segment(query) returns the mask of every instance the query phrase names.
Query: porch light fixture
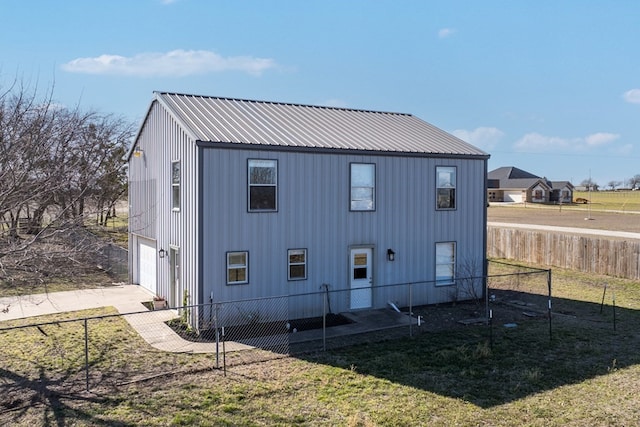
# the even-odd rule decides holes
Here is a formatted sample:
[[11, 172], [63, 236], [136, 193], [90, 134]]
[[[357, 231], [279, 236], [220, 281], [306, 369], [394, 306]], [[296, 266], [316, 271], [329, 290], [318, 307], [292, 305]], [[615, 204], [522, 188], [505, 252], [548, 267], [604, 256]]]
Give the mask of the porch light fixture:
[[139, 158], [143, 156], [144, 152], [143, 150], [138, 147], [137, 146], [133, 153], [133, 156], [137, 158]]
[[395, 253], [392, 249], [388, 249], [387, 252], [387, 257], [388, 261], [389, 261], [393, 262], [395, 259]]
[[159, 252], [159, 256], [160, 258], [164, 258], [167, 253], [164, 249], [160, 249]]

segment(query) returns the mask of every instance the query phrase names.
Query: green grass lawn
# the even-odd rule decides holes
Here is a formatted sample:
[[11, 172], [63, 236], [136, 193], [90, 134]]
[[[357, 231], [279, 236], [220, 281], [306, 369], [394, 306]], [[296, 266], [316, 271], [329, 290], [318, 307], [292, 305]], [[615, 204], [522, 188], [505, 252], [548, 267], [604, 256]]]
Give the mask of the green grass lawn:
[[[16, 330], [1, 336], [4, 350], [0, 351], [0, 394], [16, 399], [12, 408], [0, 407], [0, 425], [103, 425], [350, 426], [562, 426], [637, 425], [640, 419], [640, 337], [636, 331], [640, 320], [640, 283], [553, 269], [553, 296], [571, 306], [574, 315], [553, 315], [553, 340], [549, 336], [547, 319], [541, 318], [520, 322], [516, 328], [505, 328], [502, 324], [460, 327], [449, 330], [420, 332], [412, 338], [392, 339], [257, 363], [231, 366], [224, 375], [210, 355], [160, 353], [144, 343], [121, 317], [90, 321], [91, 394], [83, 393], [83, 373], [73, 362], [84, 358], [84, 349], [73, 345], [83, 334], [77, 323], [45, 326], [42, 332], [33, 329]], [[21, 389], [11, 387], [12, 374], [28, 378]], [[612, 292], [618, 304], [616, 332], [612, 327]], [[545, 281], [537, 277], [520, 285], [543, 289]], [[599, 311], [605, 281], [609, 285], [603, 312]], [[108, 310], [72, 314], [76, 316], [112, 313]], [[73, 388], [60, 383], [61, 378], [76, 381]], [[54, 382], [44, 388], [45, 378]], [[496, 267], [496, 273], [507, 267]]]
[[582, 192], [574, 191], [574, 199], [583, 198], [591, 201], [592, 207], [596, 209], [623, 211], [640, 211], [640, 191], [604, 191]]

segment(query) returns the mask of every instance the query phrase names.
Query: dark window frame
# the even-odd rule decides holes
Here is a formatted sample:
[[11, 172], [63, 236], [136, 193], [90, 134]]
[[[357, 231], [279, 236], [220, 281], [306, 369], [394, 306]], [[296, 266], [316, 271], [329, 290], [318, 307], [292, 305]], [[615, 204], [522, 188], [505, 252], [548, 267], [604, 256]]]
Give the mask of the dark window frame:
[[[435, 171], [435, 196], [436, 210], [449, 211], [456, 210], [458, 205], [457, 202], [457, 166], [446, 166], [442, 165], [440, 166], [436, 166]], [[440, 186], [440, 178], [439, 180], [440, 171], [445, 169], [452, 169], [454, 183], [449, 187]], [[446, 200], [449, 202], [441, 205], [441, 200]], [[446, 191], [448, 196], [444, 195]]]
[[[278, 196], [279, 174], [278, 159], [263, 159], [251, 158], [247, 160], [247, 211], [252, 213], [273, 212], [278, 212]], [[272, 163], [275, 170], [273, 176], [274, 183], [252, 183], [252, 167], [258, 167], [256, 166], [252, 166], [252, 162]], [[258, 201], [253, 198], [258, 195], [258, 191], [262, 192], [263, 199], [267, 198], [273, 198], [273, 207], [267, 207], [265, 208], [255, 207]], [[272, 196], [268, 194], [268, 190], [272, 188], [273, 190], [273, 194]]]
[[[377, 196], [377, 167], [376, 163], [364, 162], [351, 162], [349, 165], [349, 210], [352, 212], [376, 212]], [[360, 186], [354, 187], [353, 179], [354, 177], [354, 166], [362, 166], [364, 165], [373, 167], [373, 178], [372, 187]], [[366, 188], [371, 188], [371, 198], [372, 208], [360, 208], [354, 207], [354, 203], [365, 199], [354, 199], [353, 194], [355, 188], [361, 189]]]
[[171, 201], [172, 211], [179, 212], [181, 208], [181, 164], [180, 160], [175, 160], [171, 162]]
[[[456, 284], [457, 258], [457, 241], [443, 241], [441, 242], [435, 242], [434, 249], [434, 262], [435, 266], [434, 270], [435, 278], [435, 286], [450, 286]], [[453, 246], [453, 261], [448, 263], [438, 262], [438, 245], [444, 245], [447, 244]], [[451, 265], [453, 268], [452, 274], [450, 280], [448, 278], [446, 281], [438, 279], [438, 265]]]
[[[292, 248], [287, 250], [287, 281], [296, 281], [307, 280], [308, 276], [308, 250], [305, 248]], [[291, 263], [291, 256], [293, 251], [303, 251], [304, 257], [304, 262], [297, 262]], [[304, 269], [304, 273], [303, 277], [292, 277], [291, 270], [292, 266], [303, 266]]]
[[[244, 285], [249, 283], [249, 251], [228, 251], [225, 255], [225, 282], [227, 286]], [[238, 280], [230, 281], [230, 269], [239, 270], [244, 269], [245, 273], [244, 274], [244, 280]], [[245, 264], [230, 264], [230, 256], [239, 254], [243, 254], [245, 258]]]

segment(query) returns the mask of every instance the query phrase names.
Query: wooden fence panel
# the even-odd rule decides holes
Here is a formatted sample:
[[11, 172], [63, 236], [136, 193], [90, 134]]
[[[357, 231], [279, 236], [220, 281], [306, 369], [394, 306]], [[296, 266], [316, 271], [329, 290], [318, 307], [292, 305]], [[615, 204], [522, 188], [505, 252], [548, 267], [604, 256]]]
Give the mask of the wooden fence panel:
[[590, 273], [607, 275], [632, 279], [640, 279], [640, 240], [628, 240], [612, 239], [604, 237], [559, 233], [540, 230], [527, 230], [523, 229], [488, 226], [487, 241], [487, 257], [511, 259], [540, 265], [561, 267]]

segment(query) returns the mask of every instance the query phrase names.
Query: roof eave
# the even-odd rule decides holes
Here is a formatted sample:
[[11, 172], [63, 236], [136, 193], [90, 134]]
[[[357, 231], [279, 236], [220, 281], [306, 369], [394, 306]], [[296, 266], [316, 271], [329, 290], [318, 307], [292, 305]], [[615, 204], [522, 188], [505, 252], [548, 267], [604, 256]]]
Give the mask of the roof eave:
[[471, 159], [480, 160], [488, 160], [491, 156], [486, 153], [482, 154], [464, 153], [441, 153], [433, 152], [399, 151], [363, 149], [344, 148], [322, 147], [291, 146], [279, 145], [253, 144], [238, 142], [230, 142], [208, 141], [196, 140], [196, 144], [200, 147], [214, 149], [241, 149], [306, 153], [329, 154], [335, 153], [346, 154], [372, 155], [396, 157], [420, 157], [443, 158]]

